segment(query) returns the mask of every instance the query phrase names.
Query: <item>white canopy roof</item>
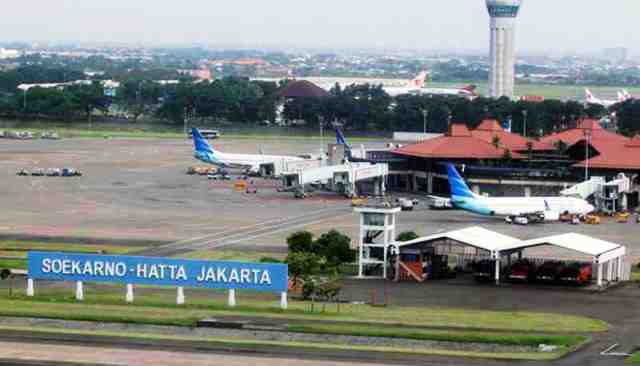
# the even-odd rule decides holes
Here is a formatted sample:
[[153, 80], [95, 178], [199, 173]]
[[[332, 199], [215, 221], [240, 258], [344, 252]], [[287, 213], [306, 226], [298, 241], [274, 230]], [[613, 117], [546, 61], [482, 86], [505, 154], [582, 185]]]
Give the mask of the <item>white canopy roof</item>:
[[545, 245], [552, 245], [582, 253], [593, 257], [595, 262], [605, 262], [611, 259], [626, 255], [626, 248], [622, 245], [605, 241], [584, 235], [575, 233], [564, 234], [523, 241], [502, 247], [499, 251], [510, 251]]
[[463, 229], [440, 233], [404, 242], [398, 242], [394, 244], [400, 248], [437, 240], [448, 239], [491, 252], [492, 257], [498, 257], [501, 252], [510, 252], [522, 250], [527, 248], [545, 245], [552, 245], [582, 253], [592, 257], [594, 262], [602, 263], [626, 255], [626, 248], [619, 244], [605, 241], [577, 233], [570, 233], [529, 240], [525, 241], [476, 226]]
[[476, 226], [467, 228], [448, 232], [440, 233], [405, 242], [397, 242], [396, 245], [402, 247], [443, 239], [450, 239], [468, 245], [491, 252], [493, 256], [504, 247], [516, 247], [523, 243], [521, 240]]

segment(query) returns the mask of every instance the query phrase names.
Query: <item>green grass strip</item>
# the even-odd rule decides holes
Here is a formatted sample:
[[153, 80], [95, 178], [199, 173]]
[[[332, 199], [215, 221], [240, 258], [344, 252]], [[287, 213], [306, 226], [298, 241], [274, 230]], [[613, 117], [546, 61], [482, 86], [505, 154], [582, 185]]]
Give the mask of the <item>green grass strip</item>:
[[345, 345], [325, 343], [320, 343], [268, 341], [213, 337], [195, 337], [131, 333], [77, 330], [73, 329], [58, 329], [39, 327], [8, 327], [0, 326], [0, 330], [7, 331], [24, 331], [43, 334], [54, 335], [58, 334], [79, 335], [119, 338], [126, 340], [153, 341], [185, 341], [206, 342], [214, 346], [233, 346], [247, 348], [280, 347], [285, 348], [319, 350], [360, 351], [414, 355], [424, 355], [445, 356], [513, 360], [528, 360], [541, 361], [558, 359], [568, 353], [570, 349], [562, 348], [555, 352], [545, 353], [530, 352], [518, 353], [497, 353], [462, 351], [456, 351], [436, 349], [412, 349], [397, 347], [381, 347], [354, 345]]
[[536, 347], [541, 344], [569, 347], [574, 347], [587, 341], [587, 337], [576, 335], [543, 335], [473, 332], [426, 330], [406, 328], [382, 327], [342, 324], [307, 324], [303, 325], [289, 325], [288, 330], [294, 332], [318, 334], [329, 334], [359, 336], [396, 338], [435, 341], [463, 343], [481, 343], [520, 346], [531, 346]]
[[629, 366], [640, 366], [640, 352], [636, 352], [638, 353], [634, 353], [629, 359], [627, 359], [625, 364]]

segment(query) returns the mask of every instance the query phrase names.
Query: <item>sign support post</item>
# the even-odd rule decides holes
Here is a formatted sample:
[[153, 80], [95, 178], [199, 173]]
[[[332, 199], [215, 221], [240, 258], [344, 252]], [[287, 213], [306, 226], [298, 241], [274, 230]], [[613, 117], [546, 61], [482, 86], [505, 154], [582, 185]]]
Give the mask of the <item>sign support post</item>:
[[28, 278], [27, 281], [27, 287], [26, 294], [28, 297], [32, 297], [35, 295], [34, 286], [34, 281], [32, 278]]
[[129, 303], [133, 303], [134, 301], [134, 296], [133, 285], [131, 284], [127, 284], [126, 287], [126, 302]]
[[288, 303], [287, 292], [281, 292], [280, 304], [280, 308], [283, 310], [287, 310], [288, 306]]
[[228, 294], [228, 306], [231, 307], [236, 307], [236, 293], [235, 289], [229, 289]]
[[176, 301], [177, 305], [183, 305], [185, 302], [184, 288], [182, 287], [178, 287], [177, 290], [177, 296]]
[[83, 301], [84, 297], [83, 288], [83, 282], [81, 281], [77, 281], [76, 284], [76, 288], [75, 297], [77, 301]]

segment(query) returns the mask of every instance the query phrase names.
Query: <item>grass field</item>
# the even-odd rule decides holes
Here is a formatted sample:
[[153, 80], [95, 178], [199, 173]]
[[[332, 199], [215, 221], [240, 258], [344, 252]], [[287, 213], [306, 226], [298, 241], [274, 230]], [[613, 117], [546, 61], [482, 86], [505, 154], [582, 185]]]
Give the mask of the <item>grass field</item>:
[[87, 254], [95, 254], [99, 253], [104, 254], [121, 255], [143, 249], [143, 247], [131, 247], [111, 245], [92, 245], [68, 243], [29, 241], [9, 240], [0, 240], [0, 258], [0, 268], [21, 269], [26, 269], [27, 265], [26, 259], [28, 251], [42, 251], [69, 252]]
[[[0, 128], [0, 130], [9, 131], [30, 131], [37, 136], [44, 131], [54, 131], [58, 133], [61, 138], [87, 138], [94, 139], [117, 138], [129, 138], [133, 139], [142, 138], [171, 139], [184, 139], [185, 135], [180, 128], [173, 128], [158, 124], [143, 128], [133, 125], [114, 126], [114, 124], [96, 125], [91, 128], [81, 128], [79, 123], [74, 123], [72, 127], [67, 124], [60, 124], [52, 123], [48, 125], [36, 122], [32, 123], [25, 122], [18, 128]], [[309, 130], [290, 128], [292, 129], [275, 128], [270, 131], [263, 128], [258, 131], [236, 131], [228, 133], [224, 132], [224, 128], [222, 128], [222, 138], [238, 140], [249, 139], [285, 140], [290, 139], [299, 139], [301, 138], [320, 141], [321, 139], [318, 132]], [[375, 137], [349, 137], [349, 141], [365, 141]]]
[[206, 251], [197, 251], [191, 252], [177, 256], [179, 258], [189, 259], [208, 260], [237, 261], [258, 262], [263, 258], [271, 258], [279, 260], [284, 260], [285, 256], [286, 255], [274, 253], [260, 252], [249, 251], [227, 250], [220, 250]]
[[636, 352], [638, 353], [635, 353], [627, 360], [626, 365], [633, 366], [640, 366], [640, 352]]
[[140, 334], [125, 332], [90, 331], [70, 329], [56, 329], [45, 327], [0, 327], [0, 331], [6, 332], [15, 331], [20, 331], [43, 337], [54, 335], [59, 339], [61, 335], [96, 337], [107, 337], [112, 340], [120, 339], [130, 344], [141, 344], [145, 345], [154, 344], [155, 341], [168, 342], [175, 346], [179, 342], [197, 342], [199, 350], [224, 348], [228, 352], [236, 348], [259, 352], [272, 351], [274, 347], [295, 350], [300, 353], [305, 350], [317, 350], [329, 352], [334, 351], [362, 351], [384, 353], [430, 355], [475, 358], [483, 358], [507, 360], [532, 360], [536, 361], [555, 360], [565, 355], [570, 349], [561, 348], [557, 351], [548, 353], [533, 352], [511, 353], [494, 353], [450, 350], [440, 349], [414, 349], [394, 347], [383, 347], [326, 343], [293, 342], [250, 340], [233, 338], [180, 336], [149, 334]]
[[380, 308], [367, 305], [342, 304], [338, 313], [336, 306], [328, 306], [325, 312], [311, 312], [308, 302], [290, 301], [288, 311], [280, 311], [275, 295], [272, 300], [247, 293], [238, 292], [238, 308], [227, 308], [223, 295], [217, 299], [207, 297], [200, 293], [187, 294], [188, 306], [176, 306], [174, 293], [151, 291], [136, 294], [136, 304], [125, 305], [123, 288], [103, 289], [85, 289], [85, 302], [77, 303], [72, 296], [72, 290], [68, 292], [50, 288], [38, 289], [36, 284], [37, 297], [31, 299], [25, 297], [22, 289], [17, 290], [12, 298], [0, 297], [0, 315], [9, 316], [124, 322], [192, 326], [197, 320], [214, 316], [242, 316], [309, 321], [367, 322], [373, 324], [422, 326], [427, 327], [446, 327], [454, 329], [490, 329], [508, 331], [556, 333], [597, 332], [608, 330], [606, 322], [581, 317], [525, 312], [500, 312], [445, 308], [395, 307]]
[[578, 345], [586, 341], [588, 337], [576, 335], [545, 335], [509, 333], [473, 332], [463, 331], [446, 331], [391, 327], [378, 327], [366, 325], [340, 324], [310, 324], [308, 325], [289, 325], [288, 329], [294, 332], [345, 335], [354, 335], [376, 337], [386, 337], [421, 340], [427, 340], [449, 342], [466, 342], [508, 345], [523, 345], [536, 347], [541, 344], [553, 345], [570, 348]]
[[[588, 89], [598, 97], [604, 99], [617, 99], [617, 92], [623, 89], [625, 89], [634, 96], [640, 94], [640, 87], [616, 86], [570, 85], [555, 85], [529, 84], [517, 83], [515, 87], [515, 95], [520, 96], [529, 95], [542, 96], [548, 99], [573, 100], [583, 101], [585, 98], [585, 89]], [[461, 82], [445, 83], [429, 82], [428, 87], [433, 88], [456, 88], [468, 84], [474, 84], [478, 86], [478, 90], [481, 95], [488, 95], [488, 83]]]
[[640, 266], [638, 265], [634, 265], [632, 268], [631, 279], [632, 281], [636, 281], [640, 282]]

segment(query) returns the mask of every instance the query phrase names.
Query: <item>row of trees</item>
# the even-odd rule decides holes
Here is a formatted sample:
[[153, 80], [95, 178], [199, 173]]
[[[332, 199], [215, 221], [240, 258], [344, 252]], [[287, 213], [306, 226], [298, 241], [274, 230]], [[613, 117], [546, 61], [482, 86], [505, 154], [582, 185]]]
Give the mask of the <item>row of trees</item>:
[[[107, 113], [111, 104], [115, 104], [134, 121], [143, 115], [181, 124], [186, 116], [204, 121], [227, 121], [236, 123], [252, 123], [276, 120], [279, 92], [286, 82], [251, 81], [245, 78], [226, 78], [209, 82], [194, 83], [187, 78], [176, 84], [163, 84], [136, 77], [136, 73], [132, 70], [128, 78], [122, 81], [115, 97], [106, 97], [98, 81], [88, 85], [75, 85], [64, 88], [33, 88], [26, 92], [15, 90], [19, 82], [61, 82], [79, 78], [72, 70], [26, 66], [7, 72], [0, 72], [0, 107], [0, 114], [7, 116], [33, 116], [65, 119], [89, 117], [96, 111]], [[392, 97], [379, 85], [362, 84], [342, 87], [336, 84], [326, 98], [298, 98], [285, 101], [283, 115], [285, 120], [304, 120], [311, 126], [337, 122], [349, 130], [362, 131], [421, 131], [426, 127], [429, 132], [445, 133], [450, 122], [466, 122], [472, 128], [487, 118], [494, 118], [506, 123], [510, 121], [513, 132], [535, 136], [540, 136], [571, 125], [574, 121], [585, 116], [600, 117], [608, 112], [603, 106], [591, 105], [586, 108], [578, 102], [550, 100], [539, 103], [520, 101], [515, 102], [506, 98], [494, 99], [480, 97], [471, 101], [461, 97], [449, 96], [404, 95]], [[640, 130], [640, 105], [633, 100], [613, 107], [617, 113], [622, 132], [633, 135]]]
[[510, 121], [514, 132], [523, 133], [526, 127], [527, 136], [536, 136], [545, 134], [567, 126], [578, 119], [587, 116], [596, 118], [606, 114], [606, 110], [599, 106], [590, 106], [586, 109], [581, 103], [570, 101], [549, 100], [539, 103], [522, 101], [514, 102], [507, 98], [493, 99], [480, 97], [472, 100], [455, 96], [402, 95], [394, 98], [390, 97], [380, 86], [363, 84], [365, 85], [352, 85], [342, 89], [339, 84], [332, 88], [328, 97], [321, 99], [300, 99], [291, 101], [286, 104], [284, 112], [286, 119], [303, 119], [316, 125], [322, 121], [339, 122], [347, 129], [364, 131], [373, 130], [385, 130], [424, 131], [425, 125], [429, 132], [445, 133], [450, 122], [465, 122], [473, 128], [486, 118], [494, 118], [504, 122]]
[[616, 112], [616, 116], [618, 127], [620, 132], [628, 136], [634, 136], [640, 133], [640, 100], [632, 99], [616, 105], [612, 108]]

